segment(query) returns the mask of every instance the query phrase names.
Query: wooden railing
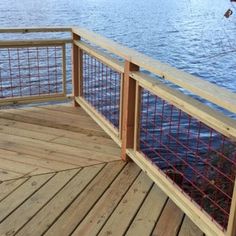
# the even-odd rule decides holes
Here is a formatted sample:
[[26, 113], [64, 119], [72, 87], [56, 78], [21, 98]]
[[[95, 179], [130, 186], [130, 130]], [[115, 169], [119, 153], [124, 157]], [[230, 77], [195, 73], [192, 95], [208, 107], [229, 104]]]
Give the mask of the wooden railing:
[[[121, 148], [121, 156], [123, 160], [133, 159], [158, 185], [200, 228], [206, 235], [219, 235], [236, 236], [236, 190], [235, 183], [236, 161], [236, 121], [222, 113], [171, 87], [164, 81], [168, 81], [194, 94], [231, 112], [236, 114], [236, 94], [196, 77], [155, 60], [133, 50], [122, 46], [110, 40], [85, 29], [73, 28], [50, 28], [38, 29], [34, 28], [20, 29], [0, 29], [0, 33], [65, 32], [72, 31], [72, 38], [63, 42], [72, 42], [72, 64], [73, 96], [75, 106], [80, 106], [85, 109], [96, 122], [106, 131]], [[0, 41], [0, 48], [9, 48], [9, 42]], [[148, 71], [159, 78], [146, 75], [143, 70]], [[23, 42], [11, 42], [21, 48]], [[0, 103], [4, 102], [6, 98], [1, 98]], [[32, 47], [33, 41], [27, 45]], [[65, 97], [65, 88], [62, 93]]]
[[[16, 104], [21, 103], [52, 101], [53, 100], [63, 100], [67, 98], [67, 86], [66, 79], [67, 81], [66, 66], [66, 44], [71, 43], [73, 39], [69, 38], [56, 38], [44, 39], [43, 33], [71, 32], [70, 28], [30, 28], [26, 29], [1, 29], [0, 31], [1, 35], [6, 34], [34, 33], [35, 35], [29, 39], [15, 40], [0, 40], [0, 105]], [[40, 33], [42, 39], [36, 39], [33, 37], [38, 37], [37, 33]]]

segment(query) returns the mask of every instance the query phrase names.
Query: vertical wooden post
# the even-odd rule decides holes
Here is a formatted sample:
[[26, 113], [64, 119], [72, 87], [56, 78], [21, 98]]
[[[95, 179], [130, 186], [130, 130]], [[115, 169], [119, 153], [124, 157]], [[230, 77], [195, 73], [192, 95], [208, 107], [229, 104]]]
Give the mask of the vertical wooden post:
[[139, 139], [140, 137], [140, 119], [141, 103], [141, 93], [142, 89], [139, 84], [140, 83], [136, 82], [136, 92], [135, 109], [135, 118], [134, 135], [134, 150], [136, 151], [140, 149]]
[[83, 49], [82, 51], [79, 47], [78, 56], [79, 59], [78, 66], [79, 79], [78, 90], [79, 94], [78, 94], [81, 98], [83, 95]]
[[119, 114], [120, 112], [119, 117], [119, 137], [121, 141], [122, 139], [122, 127], [123, 123], [122, 125], [123, 119], [123, 107], [124, 91], [124, 72], [121, 76], [120, 89], [120, 109]]
[[63, 44], [62, 49], [62, 54], [63, 60], [62, 64], [63, 63], [62, 67], [63, 81], [63, 92], [64, 96], [67, 96], [67, 84], [66, 69], [66, 46], [67, 45]]
[[225, 235], [230, 236], [235, 236], [236, 234], [236, 180], [235, 180], [233, 193], [232, 198], [230, 212], [228, 223], [227, 230], [227, 234]]
[[136, 89], [136, 80], [133, 79], [129, 76], [130, 72], [139, 70], [138, 66], [126, 60], [125, 65], [124, 79], [123, 90], [123, 97], [122, 116], [123, 114], [122, 121], [122, 139], [121, 156], [124, 161], [128, 161], [129, 159], [126, 153], [126, 149], [129, 148], [133, 148], [134, 146], [134, 141], [135, 119], [135, 111]]
[[[74, 97], [82, 96], [83, 88], [83, 54], [82, 50], [80, 50], [78, 46], [76, 46], [73, 42], [72, 55], [72, 81], [73, 93], [73, 97], [76, 98]], [[73, 40], [80, 40], [80, 36], [77, 36], [79, 35], [73, 33], [73, 37], [72, 35]], [[74, 100], [74, 106], [79, 106], [75, 100], [75, 99]]]

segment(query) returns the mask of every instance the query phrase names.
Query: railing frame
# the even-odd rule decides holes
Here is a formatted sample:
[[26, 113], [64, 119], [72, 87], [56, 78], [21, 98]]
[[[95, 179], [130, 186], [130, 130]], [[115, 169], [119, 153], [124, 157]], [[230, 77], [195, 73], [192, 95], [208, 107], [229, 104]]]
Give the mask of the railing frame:
[[134, 79], [130, 77], [130, 72], [139, 70], [139, 67], [128, 61], [126, 61], [125, 64], [124, 83], [123, 90], [123, 94], [122, 115], [122, 140], [121, 153], [121, 157], [125, 162], [129, 158], [127, 154], [126, 155], [126, 150], [129, 148], [134, 148], [135, 140], [134, 136], [135, 130], [135, 113], [136, 95], [137, 97], [136, 90], [136, 82]]
[[[187, 96], [170, 88], [162, 83], [140, 72], [139, 69], [141, 67], [150, 71], [181, 86], [214, 103], [232, 112], [236, 112], [236, 95], [226, 90], [183, 72], [163, 64], [117, 44], [109, 40], [83, 29], [77, 28], [71, 30], [83, 38], [103, 48], [116, 55], [121, 57], [125, 60], [124, 69], [124, 80], [123, 82], [121, 115], [122, 119], [121, 127], [122, 131], [121, 140], [121, 158], [127, 162], [130, 158], [140, 166], [158, 185], [200, 228], [204, 232], [208, 235], [219, 235], [235, 236], [233, 226], [228, 227], [227, 232], [223, 232], [220, 227], [216, 222], [212, 222], [208, 214], [204, 212], [195, 204], [191, 200], [188, 196], [182, 193], [178, 186], [173, 186], [159, 170], [139, 152], [139, 129], [140, 99], [141, 89], [144, 88], [165, 99], [173, 104], [177, 107], [205, 123], [230, 138], [236, 141], [236, 123], [223, 115]], [[75, 44], [89, 47], [89, 53], [99, 59], [113, 68], [120, 70], [121, 63], [113, 59], [94, 48], [81, 42], [74, 42]], [[107, 127], [107, 121], [103, 120], [102, 127]], [[117, 136], [114, 138], [109, 129], [108, 133], [117, 141]], [[231, 214], [235, 215], [233, 208], [233, 199]], [[229, 221], [236, 222], [231, 216]], [[220, 96], [220, 100], [218, 95], [221, 90]], [[202, 91], [203, 86], [206, 90]], [[192, 81], [196, 82], [191, 85]], [[94, 119], [99, 123], [97, 118]], [[176, 73], [177, 79], [174, 77]]]
[[[86, 110], [89, 114], [113, 139], [117, 144], [121, 146], [121, 158], [127, 162], [130, 158], [140, 166], [159, 186], [198, 226], [202, 231], [208, 235], [227, 236], [236, 236], [236, 185], [235, 183], [231, 206], [229, 221], [226, 232], [222, 231], [220, 226], [216, 222], [212, 222], [209, 216], [204, 212], [184, 194], [178, 186], [171, 183], [162, 172], [139, 152], [139, 143], [140, 95], [143, 88], [148, 90], [169, 102], [175, 106], [206, 124], [236, 142], [236, 121], [231, 119], [199, 102], [192, 98], [170, 88], [161, 82], [140, 72], [139, 67], [147, 70], [189, 91], [234, 113], [236, 112], [236, 94], [196, 77], [176, 69], [118, 44], [112, 41], [87, 30], [78, 27], [52, 28], [43, 28], [5, 29], [0, 29], [0, 33], [21, 33], [44, 32], [71, 32], [73, 49], [72, 52], [73, 70], [72, 74], [73, 88], [73, 98], [75, 106], [79, 105]], [[113, 128], [91, 105], [87, 103], [83, 97], [83, 72], [83, 61], [82, 52], [83, 50], [122, 74], [120, 95], [121, 100], [120, 107], [120, 126], [118, 131]], [[123, 63], [107, 54], [84, 42], [80, 39], [84, 39], [122, 58], [126, 62]], [[7, 43], [0, 40], [0, 46], [4, 47]]]
[[[21, 96], [9, 98], [4, 98], [0, 99], [0, 105], [20, 104], [36, 102], [41, 102], [54, 101], [65, 100], [71, 97], [67, 93], [67, 89], [66, 82], [67, 78], [66, 73], [66, 44], [70, 43], [73, 41], [70, 39], [66, 38], [64, 39], [32, 40], [0, 40], [0, 48], [29, 48], [33, 47], [56, 46], [60, 46], [62, 49], [62, 83], [63, 89], [62, 93], [54, 94], [46, 94], [38, 96], [38, 95], [25, 96]], [[61, 32], [54, 29], [56, 31], [53, 31], [53, 29], [47, 29], [49, 30], [44, 29], [40, 30], [41, 29], [33, 29], [34, 28], [27, 30], [28, 29], [22, 30], [24, 29], [7, 29], [0, 29], [0, 33], [4, 33], [33, 32]]]
[[[82, 91], [81, 87], [83, 80], [81, 76], [82, 64], [83, 63], [81, 54], [81, 50], [73, 43], [72, 48], [72, 85], [73, 93], [72, 91], [73, 97], [77, 97], [82, 95], [81, 92]], [[76, 35], [77, 34], [72, 33], [72, 37], [73, 41], [78, 41], [80, 40], [80, 36]], [[74, 98], [74, 107], [79, 106], [79, 105]]]

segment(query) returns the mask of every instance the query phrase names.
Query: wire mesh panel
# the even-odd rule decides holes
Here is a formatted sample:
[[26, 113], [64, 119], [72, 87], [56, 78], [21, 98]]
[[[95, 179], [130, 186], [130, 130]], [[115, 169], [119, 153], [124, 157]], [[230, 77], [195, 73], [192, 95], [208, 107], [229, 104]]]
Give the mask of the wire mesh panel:
[[104, 64], [100, 61], [83, 51], [83, 94], [85, 99], [117, 129], [119, 128], [120, 100], [120, 92], [121, 74]]
[[62, 93], [63, 89], [63, 46], [48, 46], [13, 48], [0, 48], [0, 98], [13, 98], [29, 96], [36, 96], [45, 95], [58, 94]]
[[140, 145], [140, 151], [148, 158], [176, 184], [194, 201], [216, 221], [225, 229], [228, 221], [236, 170], [236, 145], [226, 137], [162, 99], [148, 91], [143, 89], [141, 95]]

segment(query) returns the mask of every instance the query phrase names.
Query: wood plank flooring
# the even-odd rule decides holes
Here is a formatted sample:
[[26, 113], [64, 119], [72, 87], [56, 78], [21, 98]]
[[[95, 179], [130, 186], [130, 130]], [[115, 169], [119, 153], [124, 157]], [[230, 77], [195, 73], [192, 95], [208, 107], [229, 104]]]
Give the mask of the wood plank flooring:
[[120, 149], [94, 121], [80, 108], [74, 108], [69, 104], [61, 104], [36, 107], [23, 107], [16, 109], [0, 109], [0, 236], [38, 236], [42, 235], [51, 236], [102, 236], [108, 235], [119, 236], [123, 235], [134, 236], [203, 236], [203, 234], [190, 220], [147, 176], [134, 162], [125, 163], [120, 160]]
[[120, 150], [117, 146], [97, 124], [80, 108], [74, 108], [69, 104], [63, 104], [59, 105], [54, 105], [34, 107], [23, 107], [15, 109], [0, 109], [0, 181], [8, 180], [25, 176], [31, 176], [36, 174], [49, 173], [112, 161], [120, 159]]
[[50, 236], [65, 236], [69, 235], [78, 236], [113, 235], [146, 236], [150, 235], [167, 236], [203, 236], [203, 234], [176, 206], [147, 176], [138, 166], [131, 162], [126, 164], [121, 161], [115, 161], [108, 163], [98, 164], [86, 167], [27, 177], [21, 179], [5, 181], [0, 184], [0, 190], [4, 189], [0, 196], [0, 236], [37, 236], [41, 235]]

